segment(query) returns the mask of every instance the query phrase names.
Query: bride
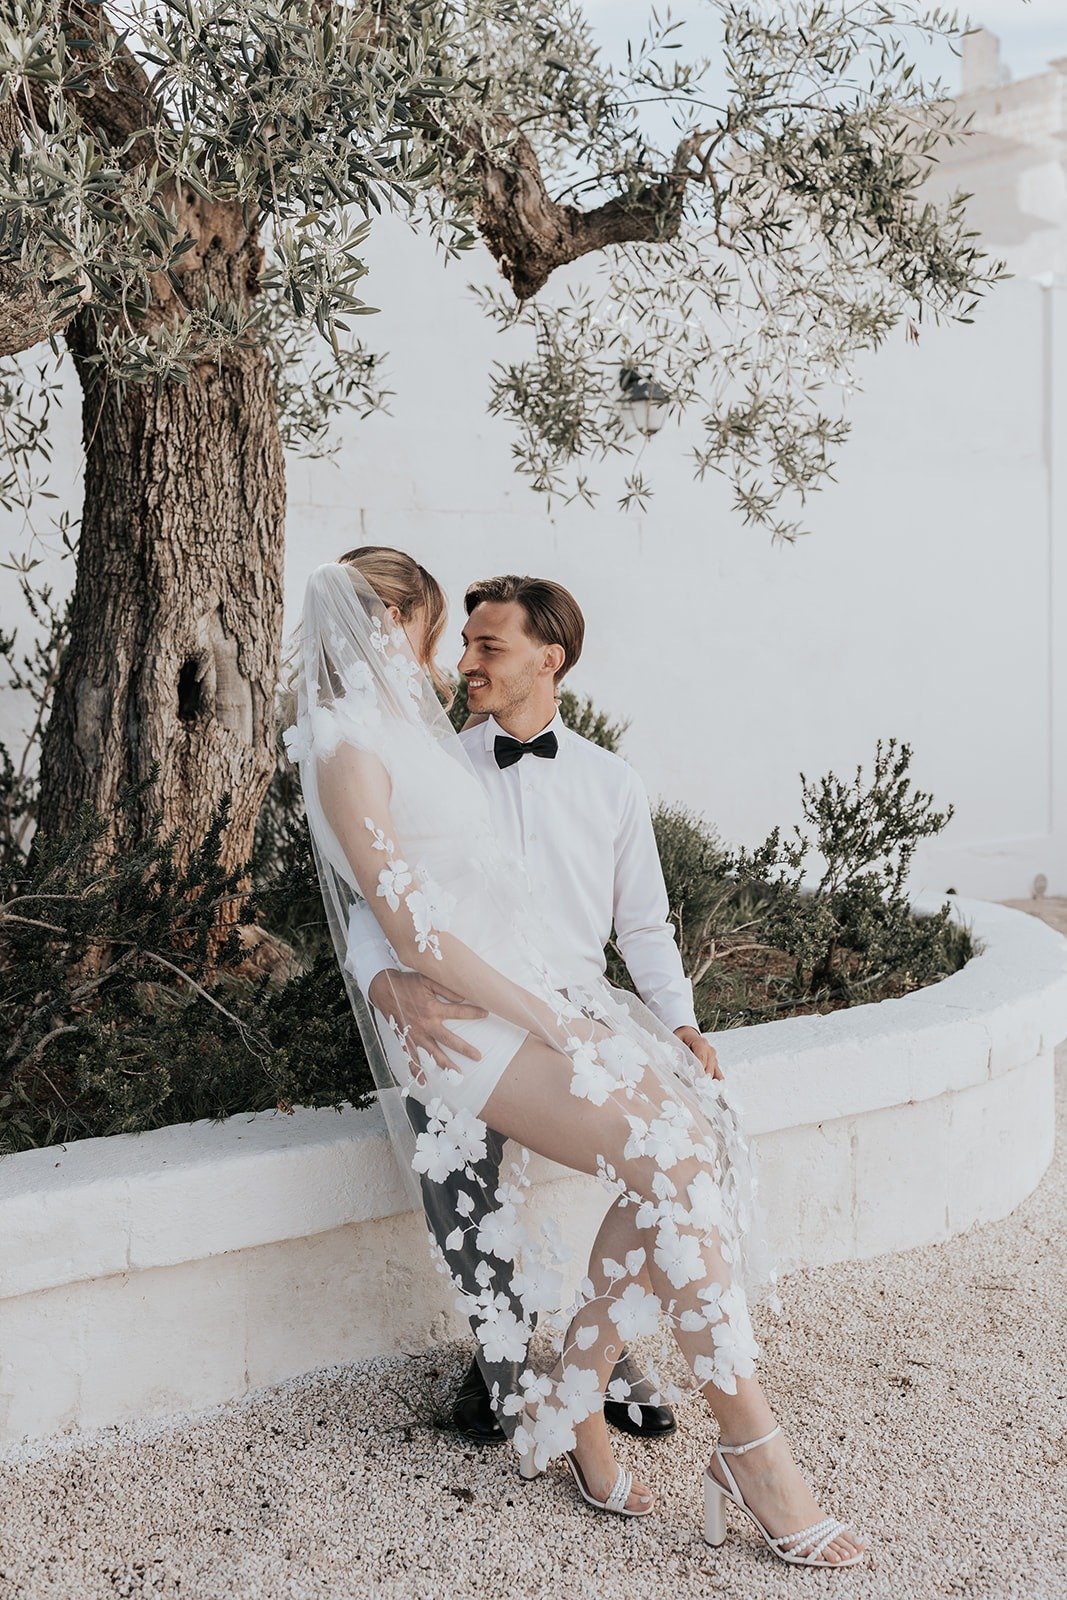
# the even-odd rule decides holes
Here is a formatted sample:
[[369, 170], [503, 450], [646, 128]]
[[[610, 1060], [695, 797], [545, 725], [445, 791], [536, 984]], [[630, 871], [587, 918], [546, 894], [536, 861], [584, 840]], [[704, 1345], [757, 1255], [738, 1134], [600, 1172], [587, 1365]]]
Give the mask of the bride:
[[[865, 1548], [842, 1521], [821, 1515], [758, 1383], [748, 1301], [770, 1279], [756, 1237], [747, 1149], [725, 1090], [636, 998], [599, 981], [562, 993], [549, 982], [545, 956], [554, 934], [537, 916], [523, 862], [503, 849], [491, 826], [487, 797], [441, 705], [449, 693], [433, 657], [446, 620], [438, 583], [410, 557], [366, 550], [312, 572], [293, 646], [290, 690], [296, 718], [283, 737], [298, 770], [330, 930], [400, 1164], [433, 1223], [429, 1244], [478, 1337], [478, 1356], [497, 1414], [529, 1478], [564, 1456], [584, 1499], [603, 1510], [639, 1517], [653, 1510], [652, 1492], [613, 1462], [603, 1414], [604, 1399], [626, 1400], [612, 1369], [626, 1342], [669, 1328], [719, 1426], [720, 1439], [703, 1476], [706, 1540], [723, 1543], [727, 1501], [750, 1517], [775, 1555], [799, 1565], [840, 1566], [860, 1561]], [[452, 1067], [409, 1042], [406, 1031], [367, 1001], [347, 964], [349, 914], [362, 902], [373, 911], [402, 971], [415, 972], [489, 1014], [452, 1021], [451, 1027], [478, 1051], [477, 1061], [455, 1053]], [[587, 1259], [563, 1216], [536, 1224], [529, 1214], [531, 1152], [600, 1179], [610, 1203]], [[479, 1167], [490, 1135], [513, 1140], [514, 1159], [487, 1196]], [[540, 1313], [555, 1327], [556, 1364], [545, 1373], [532, 1366], [527, 1349]], [[664, 1397], [678, 1391], [651, 1369]]]

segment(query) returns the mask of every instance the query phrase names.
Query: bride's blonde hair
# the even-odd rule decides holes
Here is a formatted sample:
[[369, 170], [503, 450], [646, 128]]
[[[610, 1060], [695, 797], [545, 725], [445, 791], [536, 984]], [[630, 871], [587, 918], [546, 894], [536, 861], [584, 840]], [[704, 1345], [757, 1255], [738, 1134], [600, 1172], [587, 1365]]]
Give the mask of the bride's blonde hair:
[[[421, 612], [425, 616], [424, 659], [420, 662], [445, 707], [451, 706], [455, 690], [436, 664], [435, 655], [447, 619], [447, 605], [443, 591], [435, 578], [409, 554], [390, 547], [367, 546], [354, 549], [337, 558], [338, 563], [353, 565], [387, 607], [396, 606], [403, 624]], [[292, 722], [296, 714], [293, 675], [299, 655], [298, 642], [294, 637], [294, 646], [287, 657], [283, 673], [279, 710], [283, 727]]]
[[386, 606], [397, 606], [402, 623], [421, 612], [425, 616], [424, 658], [420, 664], [426, 671], [438, 695], [447, 707], [454, 699], [454, 690], [436, 664], [435, 655], [447, 617], [447, 605], [443, 591], [435, 578], [410, 555], [390, 547], [370, 546], [355, 549], [338, 558], [340, 563], [354, 565]]

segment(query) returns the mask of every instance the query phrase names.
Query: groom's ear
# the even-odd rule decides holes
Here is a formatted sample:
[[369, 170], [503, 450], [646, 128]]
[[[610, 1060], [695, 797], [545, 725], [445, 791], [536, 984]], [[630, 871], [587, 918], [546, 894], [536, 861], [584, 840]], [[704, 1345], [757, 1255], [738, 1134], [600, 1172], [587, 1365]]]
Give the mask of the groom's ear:
[[566, 661], [566, 653], [562, 645], [556, 644], [550, 644], [544, 647], [544, 665], [555, 677], [563, 667]]

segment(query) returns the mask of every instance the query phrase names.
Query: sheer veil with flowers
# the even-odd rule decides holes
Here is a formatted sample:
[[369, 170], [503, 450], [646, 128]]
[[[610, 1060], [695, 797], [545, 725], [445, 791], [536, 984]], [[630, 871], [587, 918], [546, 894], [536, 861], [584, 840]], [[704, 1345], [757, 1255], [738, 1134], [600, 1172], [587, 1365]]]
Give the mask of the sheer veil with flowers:
[[[523, 864], [503, 847], [492, 827], [487, 796], [427, 676], [378, 596], [352, 564], [328, 562], [311, 573], [294, 644], [295, 721], [283, 737], [300, 776], [311, 840], [331, 935], [401, 1171], [428, 1221], [429, 1247], [477, 1336], [477, 1353], [500, 1420], [518, 1449], [541, 1466], [574, 1443], [573, 1427], [603, 1403], [605, 1392], [591, 1367], [598, 1341], [675, 1333], [697, 1384], [711, 1381], [728, 1391], [753, 1369], [757, 1350], [747, 1309], [753, 1296], [774, 1282], [756, 1219], [748, 1151], [727, 1093], [636, 998], [601, 981], [562, 993], [549, 982], [544, 956], [552, 933], [538, 915]], [[531, 1143], [502, 1141], [458, 1093], [469, 1063], [446, 1069], [422, 1052], [411, 1061], [402, 1031], [366, 999], [349, 968], [350, 913], [363, 902], [377, 917], [401, 970], [418, 972], [486, 1009], [497, 1031], [537, 1041], [570, 1063], [570, 1094], [626, 1118], [626, 1149], [591, 1151], [615, 1232], [627, 1247], [591, 1262], [563, 1214], [535, 1223], [529, 1204], [529, 1151], [540, 1148], [538, 1086], [532, 1074], [524, 1113]], [[550, 1374], [533, 1369], [528, 1344], [540, 1316], [548, 1323], [560, 1359]], [[651, 1367], [666, 1400], [679, 1391]], [[616, 1382], [609, 1397], [626, 1399]]]

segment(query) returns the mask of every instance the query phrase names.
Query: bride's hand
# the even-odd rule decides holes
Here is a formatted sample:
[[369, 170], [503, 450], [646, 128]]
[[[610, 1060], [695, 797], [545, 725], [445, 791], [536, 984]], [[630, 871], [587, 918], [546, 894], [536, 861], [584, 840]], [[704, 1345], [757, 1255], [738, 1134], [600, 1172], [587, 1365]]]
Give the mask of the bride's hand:
[[724, 1075], [718, 1062], [715, 1050], [706, 1038], [694, 1027], [684, 1026], [675, 1030], [675, 1035], [693, 1054], [707, 1073], [714, 1078], [723, 1079]]

